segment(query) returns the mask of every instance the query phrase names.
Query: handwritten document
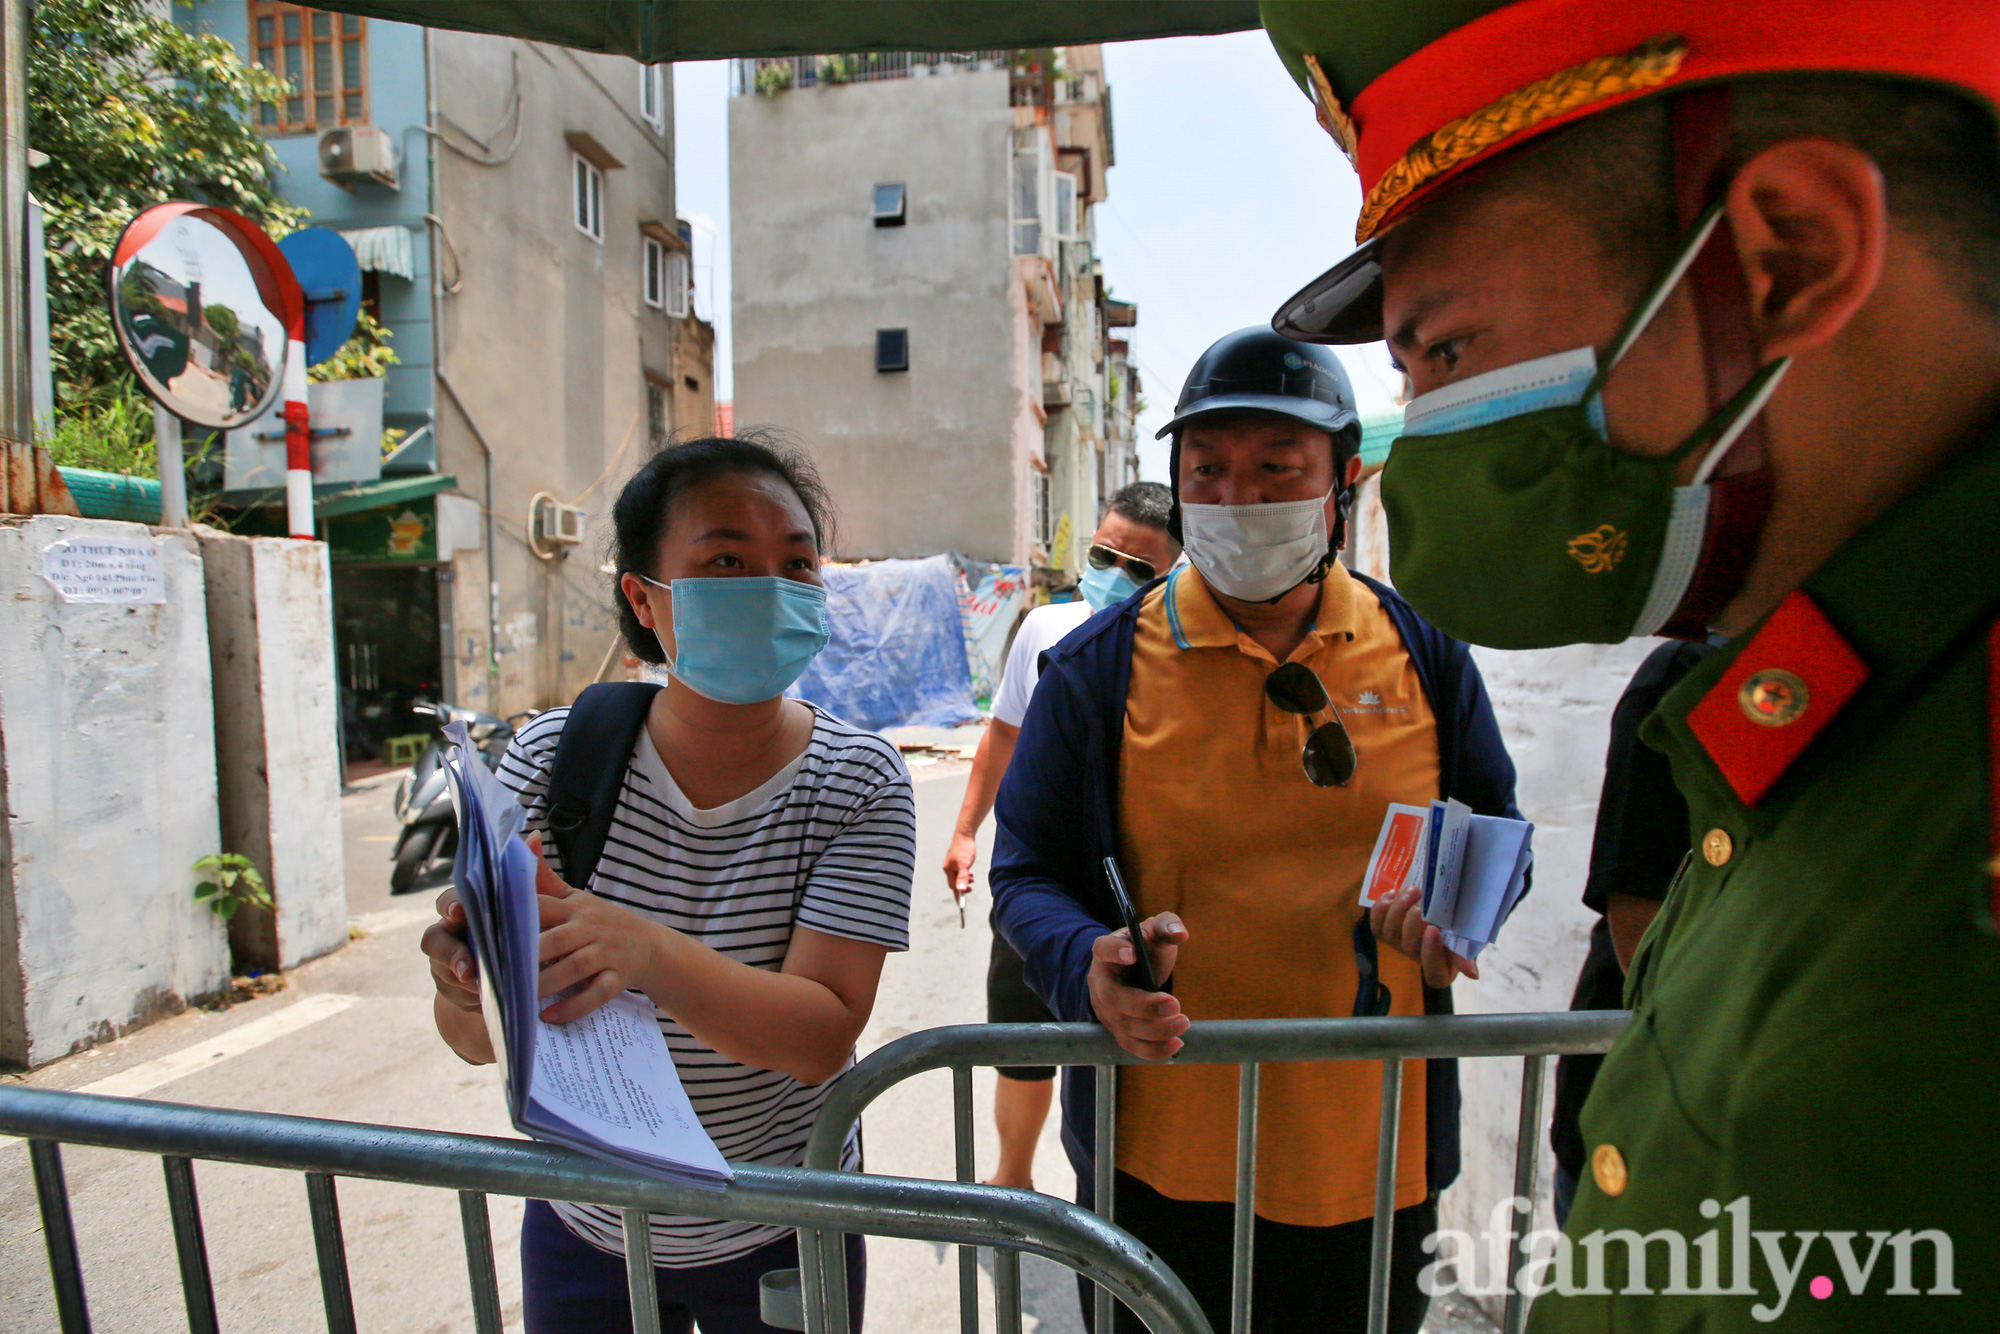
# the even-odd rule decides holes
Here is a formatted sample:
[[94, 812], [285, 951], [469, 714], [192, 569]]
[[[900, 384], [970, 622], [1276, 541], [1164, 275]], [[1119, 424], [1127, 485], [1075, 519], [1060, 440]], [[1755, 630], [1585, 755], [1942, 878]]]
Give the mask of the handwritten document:
[[643, 994], [626, 992], [572, 1023], [550, 1024], [541, 1018], [537, 986], [538, 915], [534, 858], [520, 839], [521, 807], [484, 766], [461, 724], [452, 724], [448, 774], [462, 829], [454, 873], [480, 973], [482, 1001], [505, 1079], [510, 1116], [522, 1133], [693, 1184], [720, 1188], [733, 1175], [692, 1109], [662, 1033], [654, 1006]]

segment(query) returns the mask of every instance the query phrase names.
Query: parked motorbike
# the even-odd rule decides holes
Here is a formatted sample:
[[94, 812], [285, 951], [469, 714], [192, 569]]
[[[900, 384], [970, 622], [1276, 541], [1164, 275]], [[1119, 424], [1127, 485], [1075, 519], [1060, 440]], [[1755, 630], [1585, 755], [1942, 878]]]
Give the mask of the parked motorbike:
[[[441, 734], [431, 740], [396, 787], [394, 808], [402, 827], [392, 853], [391, 893], [399, 896], [436, 884], [454, 861], [458, 839], [457, 818], [448, 793], [445, 762], [446, 744]], [[452, 722], [463, 722], [489, 769], [495, 770], [520, 723], [534, 716], [532, 711], [503, 719], [444, 703], [417, 702], [411, 706], [412, 712], [435, 718], [440, 728]]]

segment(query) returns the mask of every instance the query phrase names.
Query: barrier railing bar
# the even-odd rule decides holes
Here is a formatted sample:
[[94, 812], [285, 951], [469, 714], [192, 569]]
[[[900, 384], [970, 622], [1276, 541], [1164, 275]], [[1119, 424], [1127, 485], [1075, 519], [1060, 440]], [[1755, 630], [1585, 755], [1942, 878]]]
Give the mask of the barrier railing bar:
[[324, 1172], [307, 1172], [305, 1178], [323, 1301], [329, 1334], [356, 1334], [356, 1325], [339, 1210], [335, 1177]]
[[[1108, 1223], [1113, 1221], [1115, 1202], [1116, 1121], [1118, 1080], [1117, 1066], [1110, 1064], [1097, 1064], [1094, 1069], [1094, 1203], [1097, 1214]], [[1114, 1326], [1114, 1301], [1112, 1293], [1099, 1283], [1094, 1290], [1093, 1328], [1100, 1334], [1110, 1334]]]
[[[1531, 1054], [1523, 1060], [1523, 1079], [1514, 1182], [1514, 1197], [1527, 1200], [1531, 1219], [1536, 1195], [1541, 1139], [1544, 1056]], [[1507, 1215], [1506, 1246], [1508, 1277], [1502, 1327], [1503, 1334], [1522, 1334], [1526, 1313], [1526, 1304], [1518, 1285], [1518, 1277], [1525, 1259], [1516, 1252], [1517, 1213], [1510, 1208]]]
[[[1269, 1061], [1376, 1059], [1391, 1069], [1399, 1099], [1403, 1060], [1515, 1055], [1538, 1056], [1607, 1051], [1630, 1017], [1623, 1011], [1205, 1021], [1192, 1026], [1172, 1064], [1258, 1064]], [[1099, 1217], [1114, 1222], [1116, 1067], [1152, 1063], [1125, 1052], [1099, 1024], [958, 1025], [920, 1031], [883, 1046], [850, 1069], [832, 1089], [815, 1122], [805, 1160], [808, 1168], [837, 1169], [847, 1136], [865, 1108], [890, 1087], [931, 1069], [1007, 1065], [1093, 1066], [1097, 1088], [1094, 1185]], [[815, 1309], [810, 1297], [815, 1259], [802, 1232], [809, 1329], [814, 1334], [846, 1334], [844, 1286], [838, 1304], [833, 1299], [833, 1280], [845, 1272], [820, 1250], [818, 1264], [827, 1282], [826, 1300]], [[1378, 1199], [1386, 1179], [1388, 1210], [1377, 1214], [1370, 1252], [1374, 1270], [1385, 1276], [1393, 1217], [1396, 1135], [1382, 1142], [1378, 1166]], [[1093, 1309], [1099, 1329], [1110, 1329], [1112, 1301], [1100, 1285]], [[1386, 1322], [1386, 1295], [1371, 1294], [1371, 1308]], [[1391, 1130], [1400, 1130], [1399, 1116], [1389, 1112]]]
[[90, 1334], [91, 1326], [84, 1291], [59, 1145], [51, 1139], [31, 1139], [29, 1145], [32, 1171], [41, 1217], [62, 1334]]
[[[952, 1069], [953, 1086], [955, 1180], [969, 1184], [975, 1176], [972, 1071], [969, 1066], [957, 1066]], [[962, 1245], [958, 1250], [960, 1334], [978, 1334], [977, 1249]]]
[[[718, 1191], [649, 1176], [578, 1152], [534, 1142], [92, 1095], [0, 1083], [0, 1133], [131, 1151], [170, 1154], [269, 1168], [692, 1215], [828, 1232], [854, 1232], [956, 1245], [1002, 1246], [1043, 1256], [1109, 1285], [1154, 1332], [1209, 1334], [1209, 1327], [1185, 1284], [1141, 1244], [1075, 1204], [1030, 1191], [833, 1171], [737, 1164], [732, 1184]], [[63, 1331], [88, 1331], [87, 1317]]]
[[1378, 1154], [1374, 1211], [1371, 1239], [1370, 1282], [1367, 1326], [1368, 1334], [1387, 1334], [1393, 1222], [1400, 1130], [1401, 1101], [1404, 1061], [1398, 1057], [1383, 1060], [1381, 1104], [1378, 1134]]
[[996, 1326], [998, 1334], [1021, 1334], [1022, 1322], [1020, 1255], [1018, 1251], [1002, 1248], [995, 1251], [994, 1281]]
[[[806, 1334], [825, 1334], [829, 1327], [827, 1313], [831, 1308], [829, 1288], [831, 1266], [828, 1259], [831, 1239], [823, 1232], [802, 1228], [797, 1233], [801, 1260], [801, 1296]], [[844, 1253], [840, 1267], [844, 1270]]]
[[193, 1169], [192, 1160], [184, 1156], [166, 1155], [161, 1159], [175, 1241], [177, 1257], [190, 1334], [218, 1334], [218, 1320]]
[[458, 1194], [468, 1270], [476, 1334], [502, 1334], [502, 1320], [487, 1198], [483, 1192], [461, 1190]]
[[[1171, 1065], [1288, 1061], [1323, 1059], [1430, 1059], [1460, 1057], [1544, 1055], [1606, 1051], [1630, 1017], [1623, 1010], [1543, 1013], [1202, 1021], [1183, 1034], [1184, 1046]], [[884, 1091], [916, 1073], [958, 1065], [1040, 1064], [1062, 1066], [1155, 1064], [1124, 1051], [1101, 1025], [1087, 1023], [1020, 1025], [952, 1025], [911, 1033], [872, 1052], [836, 1082], [816, 1120], [806, 1159], [808, 1168], [837, 1169], [847, 1134], [863, 1109]]]
[[1256, 1149], [1259, 1093], [1261, 1066], [1253, 1062], [1239, 1066], [1239, 1093], [1231, 1309], [1231, 1334], [1250, 1334], [1256, 1187]]
[[643, 1208], [625, 1208], [620, 1212], [624, 1242], [628, 1289], [634, 1334], [660, 1334], [658, 1295], [652, 1255], [649, 1211]]

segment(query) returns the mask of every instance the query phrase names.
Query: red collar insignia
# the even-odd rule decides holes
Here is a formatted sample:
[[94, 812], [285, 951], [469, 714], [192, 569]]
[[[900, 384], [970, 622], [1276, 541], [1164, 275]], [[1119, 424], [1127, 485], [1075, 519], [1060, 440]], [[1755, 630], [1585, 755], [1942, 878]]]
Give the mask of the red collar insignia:
[[1869, 676], [1869, 669], [1808, 594], [1792, 592], [1743, 648], [1719, 680], [1688, 714], [1687, 723], [1745, 806], [1756, 806], [1857, 692]]

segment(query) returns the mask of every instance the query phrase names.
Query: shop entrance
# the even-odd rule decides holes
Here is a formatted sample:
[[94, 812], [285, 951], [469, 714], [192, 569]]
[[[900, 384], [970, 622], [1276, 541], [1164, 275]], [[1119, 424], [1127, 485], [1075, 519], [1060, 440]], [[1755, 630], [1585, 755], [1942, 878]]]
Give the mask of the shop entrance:
[[439, 701], [442, 653], [439, 611], [439, 566], [432, 564], [335, 564], [332, 572], [337, 666], [347, 761], [388, 760], [388, 738], [433, 731], [436, 720], [409, 710], [416, 701]]

